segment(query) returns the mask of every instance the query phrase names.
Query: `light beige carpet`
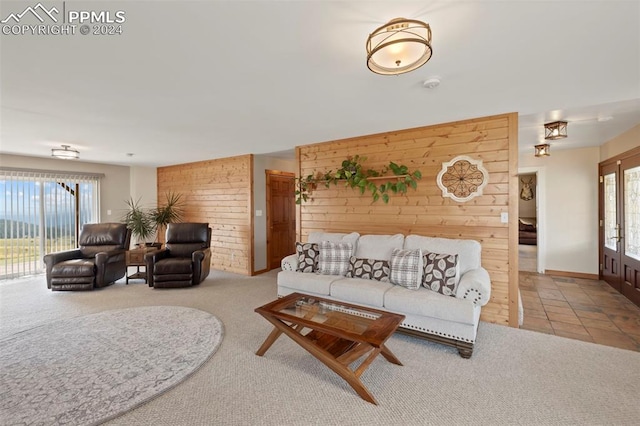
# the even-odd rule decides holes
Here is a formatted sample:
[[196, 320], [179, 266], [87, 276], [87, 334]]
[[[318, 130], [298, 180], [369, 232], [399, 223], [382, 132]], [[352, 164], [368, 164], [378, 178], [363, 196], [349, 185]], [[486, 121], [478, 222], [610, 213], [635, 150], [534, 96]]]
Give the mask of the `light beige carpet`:
[[141, 283], [125, 285], [121, 283], [93, 292], [53, 293], [46, 289], [44, 277], [0, 283], [0, 333], [5, 336], [52, 320], [130, 306], [161, 305], [189, 306], [212, 313], [225, 324], [225, 337], [215, 356], [187, 380], [146, 404], [110, 421], [109, 425], [332, 425], [518, 424], [525, 425], [577, 424], [584, 425], [609, 424], [636, 424], [640, 415], [640, 353], [490, 324], [481, 323], [476, 349], [471, 359], [462, 359], [454, 349], [403, 335], [393, 336], [387, 345], [405, 365], [396, 366], [379, 357], [362, 376], [363, 382], [378, 400], [379, 407], [365, 402], [338, 376], [283, 335], [262, 358], [254, 354], [271, 329], [270, 325], [252, 310], [276, 297], [275, 272], [252, 278], [215, 272], [201, 285], [188, 289], [154, 290]]
[[83, 316], [55, 321], [0, 339], [0, 419], [6, 425], [99, 424], [146, 402], [181, 382], [206, 362], [220, 345], [223, 335], [223, 325], [215, 316], [201, 310], [180, 306], [147, 306], [111, 310]]

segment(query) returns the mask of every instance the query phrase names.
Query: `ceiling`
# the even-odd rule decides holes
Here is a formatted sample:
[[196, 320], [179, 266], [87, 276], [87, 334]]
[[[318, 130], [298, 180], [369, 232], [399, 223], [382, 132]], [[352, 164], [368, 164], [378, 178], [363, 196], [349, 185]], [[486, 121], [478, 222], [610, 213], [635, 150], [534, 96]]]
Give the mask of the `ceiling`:
[[[519, 150], [533, 152], [533, 145], [543, 141], [543, 123], [560, 119], [568, 121], [568, 138], [552, 144], [552, 150], [599, 145], [640, 123], [640, 2], [636, 1], [381, 1], [372, 2], [266, 1], [208, 1], [43, 2], [66, 10], [125, 11], [122, 35], [0, 35], [0, 153], [49, 157], [51, 149], [65, 143], [80, 151], [82, 161], [127, 165], [160, 166], [252, 153], [290, 152], [294, 146], [509, 112], [520, 113]], [[420, 69], [398, 76], [379, 76], [366, 69], [365, 40], [375, 28], [398, 16], [426, 21], [433, 31], [433, 58]], [[0, 2], [0, 20], [38, 2]], [[442, 83], [435, 89], [423, 88], [423, 80], [437, 75]]]

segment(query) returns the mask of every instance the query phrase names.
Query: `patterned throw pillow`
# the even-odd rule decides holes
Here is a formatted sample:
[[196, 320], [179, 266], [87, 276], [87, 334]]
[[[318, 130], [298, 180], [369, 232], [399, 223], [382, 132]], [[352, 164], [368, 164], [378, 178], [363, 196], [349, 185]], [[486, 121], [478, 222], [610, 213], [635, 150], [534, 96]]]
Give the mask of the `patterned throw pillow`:
[[340, 275], [344, 276], [347, 272], [349, 265], [349, 260], [353, 251], [353, 245], [350, 243], [337, 243], [326, 241], [319, 242], [319, 249], [318, 272], [325, 275]]
[[315, 273], [318, 268], [318, 255], [319, 253], [318, 244], [312, 243], [306, 243], [296, 242], [296, 252], [298, 259], [298, 266], [297, 271], [305, 273]]
[[357, 258], [351, 255], [349, 263], [349, 268], [345, 277], [354, 278], [358, 278], [374, 280], [385, 282], [389, 282], [389, 277], [390, 273], [389, 262], [385, 260], [367, 259]]
[[420, 249], [409, 250], [395, 248], [392, 253], [390, 264], [391, 273], [390, 278], [391, 283], [405, 287], [412, 290], [418, 290], [422, 284], [423, 264], [423, 256]]
[[423, 283], [424, 287], [448, 296], [455, 296], [457, 285], [457, 276], [458, 255], [441, 254], [428, 252], [424, 256], [424, 272]]

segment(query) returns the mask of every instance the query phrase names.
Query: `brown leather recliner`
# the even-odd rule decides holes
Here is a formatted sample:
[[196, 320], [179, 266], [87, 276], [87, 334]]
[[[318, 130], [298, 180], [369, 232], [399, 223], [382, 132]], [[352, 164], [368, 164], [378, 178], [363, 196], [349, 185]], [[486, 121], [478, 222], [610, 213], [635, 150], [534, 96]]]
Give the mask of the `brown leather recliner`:
[[126, 275], [126, 252], [130, 243], [131, 232], [123, 223], [98, 223], [96, 224], [85, 224], [82, 228], [79, 239], [79, 248], [45, 255], [43, 259], [46, 266], [47, 287], [53, 290], [88, 290], [109, 285]]
[[210, 271], [211, 255], [210, 245], [212, 232], [207, 223], [169, 223], [166, 230], [166, 242], [165, 249], [145, 254], [145, 260], [149, 286], [157, 288], [167, 288], [186, 287], [199, 284], [207, 277]]

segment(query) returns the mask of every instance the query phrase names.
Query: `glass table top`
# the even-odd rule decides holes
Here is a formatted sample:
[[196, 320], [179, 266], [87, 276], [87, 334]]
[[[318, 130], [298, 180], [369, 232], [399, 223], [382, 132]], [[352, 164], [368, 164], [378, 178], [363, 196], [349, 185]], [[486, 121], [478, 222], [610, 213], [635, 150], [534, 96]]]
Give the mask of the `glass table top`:
[[382, 314], [374, 312], [365, 308], [360, 308], [309, 296], [302, 296], [293, 300], [288, 304], [278, 310], [278, 312], [335, 328], [348, 332], [358, 334], [364, 333]]

